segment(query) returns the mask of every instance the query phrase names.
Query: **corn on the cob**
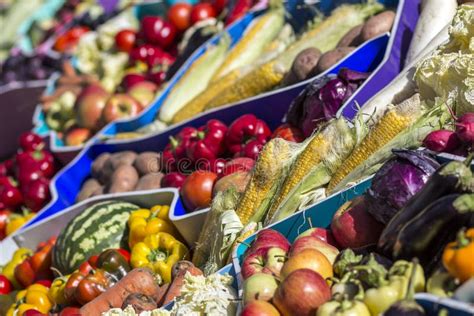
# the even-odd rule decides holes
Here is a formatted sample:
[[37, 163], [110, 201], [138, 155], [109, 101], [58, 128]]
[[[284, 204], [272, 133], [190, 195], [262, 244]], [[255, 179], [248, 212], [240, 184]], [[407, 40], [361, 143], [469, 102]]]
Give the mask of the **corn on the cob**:
[[[330, 176], [339, 166], [342, 162], [352, 150], [355, 144], [356, 135], [354, 130], [350, 129], [347, 122], [344, 118], [339, 118], [331, 121], [309, 139], [305, 147], [298, 155], [291, 167], [281, 187], [276, 195], [266, 216], [266, 223], [272, 221], [277, 209], [280, 214], [277, 219], [283, 218], [289, 215], [297, 209], [302, 195], [310, 192], [325, 184], [330, 180]], [[282, 208], [282, 203], [291, 198], [291, 205]]]
[[211, 101], [206, 108], [212, 108], [242, 100], [262, 93], [272, 89], [281, 83], [285, 74], [289, 71], [296, 56], [303, 50], [310, 47], [315, 47], [321, 50], [323, 53], [335, 48], [340, 39], [352, 28], [357, 25], [363, 23], [366, 18], [382, 9], [382, 5], [378, 3], [369, 3], [371, 4], [349, 5], [343, 5], [334, 10], [331, 15], [322, 22], [315, 25], [315, 27], [304, 35], [298, 40], [287, 48], [284, 52], [274, 59], [262, 65], [236, 82]]
[[212, 202], [211, 208], [207, 216], [196, 244], [192, 260], [197, 267], [202, 267], [208, 259], [211, 252], [212, 244], [208, 241], [215, 238], [218, 233], [220, 216], [227, 210], [235, 209], [241, 195], [232, 188], [223, 192], [219, 192], [214, 198]]
[[266, 144], [262, 150], [259, 156], [251, 176], [251, 178], [238, 204], [236, 211], [243, 225], [247, 225], [251, 221], [259, 222], [263, 217], [273, 195], [278, 187], [279, 179], [281, 179], [286, 167], [292, 162], [292, 158], [296, 144], [276, 137]]
[[401, 132], [415, 122], [422, 113], [418, 95], [416, 96], [418, 106], [411, 102], [404, 103], [394, 107], [390, 107], [384, 115], [380, 119], [358, 146], [353, 151], [345, 162], [336, 172], [332, 178], [327, 188], [330, 193], [345, 177], [366, 160], [379, 149], [381, 148]]
[[223, 91], [237, 81], [241, 74], [242, 70], [240, 69], [235, 69], [217, 81], [211, 82], [207, 88], [196, 97], [189, 102], [175, 114], [172, 120], [172, 124], [175, 124], [191, 118], [200, 113], [203, 112], [206, 106], [211, 100], [217, 96]]
[[236, 69], [254, 62], [262, 53], [268, 43], [269, 43], [278, 35], [284, 24], [284, 9], [280, 6], [279, 8], [273, 9], [256, 20], [248, 29], [246, 33], [229, 53], [224, 62], [214, 75], [212, 81], [216, 81]]
[[206, 109], [210, 109], [245, 99], [265, 92], [277, 86], [283, 78], [285, 72], [275, 70], [275, 61], [271, 61], [262, 65], [240, 79], [232, 85], [223, 91], [211, 101], [209, 103], [206, 107]]
[[224, 35], [217, 46], [209, 47], [204, 54], [197, 59], [173, 88], [167, 97], [159, 111], [159, 119], [164, 122], [169, 123], [173, 117], [182, 107], [205, 89], [210, 81], [214, 73], [223, 62], [230, 43], [230, 40], [228, 36]]
[[[397, 148], [418, 148], [421, 144], [423, 140], [431, 131], [441, 129], [448, 121], [452, 119], [451, 115], [444, 101], [440, 99], [436, 100], [435, 105], [427, 111], [424, 104], [419, 100], [419, 96], [418, 94], [402, 103], [409, 107], [413, 110], [418, 112], [416, 121], [397, 135], [385, 145], [379, 149], [343, 179], [329, 194], [341, 190], [349, 184], [354, 183], [376, 172], [384, 162], [392, 156], [392, 149]], [[449, 104], [449, 108], [452, 108], [453, 104]]]

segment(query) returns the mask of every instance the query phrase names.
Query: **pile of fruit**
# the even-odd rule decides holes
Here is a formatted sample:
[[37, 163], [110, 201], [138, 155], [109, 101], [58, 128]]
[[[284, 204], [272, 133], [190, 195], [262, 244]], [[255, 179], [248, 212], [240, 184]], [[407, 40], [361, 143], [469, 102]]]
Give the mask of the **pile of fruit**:
[[52, 154], [46, 149], [44, 140], [36, 134], [29, 132], [24, 132], [20, 138], [20, 148], [15, 156], [0, 163], [0, 240], [11, 234], [17, 230], [30, 219], [50, 201], [50, 191], [49, 186], [51, 178], [55, 175], [58, 167]]

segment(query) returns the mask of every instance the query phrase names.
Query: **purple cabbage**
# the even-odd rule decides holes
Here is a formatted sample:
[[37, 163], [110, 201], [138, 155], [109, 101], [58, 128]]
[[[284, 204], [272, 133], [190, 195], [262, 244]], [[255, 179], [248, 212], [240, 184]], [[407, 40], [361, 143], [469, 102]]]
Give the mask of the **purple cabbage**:
[[371, 186], [367, 193], [370, 200], [370, 206], [368, 211], [373, 215], [376, 220], [385, 224], [402, 208], [406, 205], [407, 201], [417, 193], [422, 188], [429, 178], [440, 166], [438, 162], [430, 155], [426, 151], [418, 150], [393, 150], [394, 157], [381, 166], [373, 178]]
[[370, 74], [350, 70], [342, 67], [337, 76], [329, 75], [322, 77], [316, 79], [309, 84], [292, 103], [286, 119], [290, 124], [301, 128], [306, 138], [321, 124], [335, 117], [341, 106], [346, 102], [369, 75]]

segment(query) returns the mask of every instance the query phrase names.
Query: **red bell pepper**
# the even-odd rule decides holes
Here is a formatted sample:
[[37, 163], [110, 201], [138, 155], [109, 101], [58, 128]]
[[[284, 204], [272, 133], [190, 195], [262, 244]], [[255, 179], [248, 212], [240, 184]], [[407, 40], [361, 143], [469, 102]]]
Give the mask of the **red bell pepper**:
[[229, 151], [236, 157], [248, 157], [254, 159], [257, 157], [260, 150], [264, 146], [271, 135], [271, 131], [265, 122], [259, 119], [254, 114], [245, 114], [234, 121], [229, 127], [226, 137], [226, 144]]
[[13, 290], [13, 286], [6, 276], [2, 275], [0, 275], [0, 295], [4, 295], [8, 294]]
[[9, 177], [4, 176], [0, 178], [0, 208], [8, 208], [14, 210], [21, 206], [23, 202], [23, 197], [18, 187], [14, 180]]
[[48, 279], [43, 279], [36, 281], [35, 284], [39, 284], [44, 286], [48, 288], [50, 288], [52, 284], [52, 281]]
[[54, 159], [53, 155], [49, 151], [43, 150], [36, 150], [34, 151], [24, 151], [17, 154], [15, 158], [17, 165], [17, 177], [21, 185], [37, 179], [43, 176], [47, 178], [51, 178], [54, 174], [55, 170]]
[[50, 198], [49, 180], [45, 178], [40, 178], [30, 182], [24, 185], [22, 189], [25, 205], [33, 212], [38, 212], [42, 207], [46, 205]]
[[42, 138], [38, 135], [32, 132], [28, 131], [29, 132], [25, 132], [20, 135], [20, 146], [23, 151], [31, 151], [44, 148], [45, 144]]
[[166, 187], [170, 187], [181, 188], [181, 187], [186, 179], [186, 175], [183, 174], [179, 172], [171, 172], [165, 175], [164, 175], [161, 181], [161, 187], [165, 188]]
[[199, 128], [197, 132], [191, 139], [191, 143], [187, 149], [187, 157], [196, 164], [200, 161], [214, 161], [225, 153], [225, 137], [227, 130], [227, 126], [219, 120], [211, 119], [203, 126]]
[[165, 148], [163, 152], [163, 159], [164, 169], [167, 171], [172, 171], [176, 169], [176, 164], [182, 159], [186, 158], [186, 150], [190, 144], [192, 138], [197, 132], [196, 128], [190, 127], [184, 127], [178, 134], [173, 137], [170, 137], [170, 142]]
[[36, 251], [30, 258], [30, 263], [33, 270], [35, 274], [35, 279], [38, 280], [49, 279], [53, 279], [53, 275], [51, 270], [52, 258], [52, 252], [56, 239], [57, 238], [51, 238], [48, 242], [43, 244], [39, 245]]
[[290, 125], [286, 123], [279, 126], [274, 132], [271, 138], [282, 138], [288, 141], [290, 141], [298, 143], [303, 141], [304, 140], [304, 136], [301, 130], [300, 129]]

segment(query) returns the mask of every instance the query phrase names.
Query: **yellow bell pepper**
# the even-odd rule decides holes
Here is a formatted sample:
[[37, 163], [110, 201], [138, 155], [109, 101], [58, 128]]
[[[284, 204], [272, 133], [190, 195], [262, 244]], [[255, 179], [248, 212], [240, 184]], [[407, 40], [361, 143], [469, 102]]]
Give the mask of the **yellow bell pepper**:
[[21, 285], [17, 282], [15, 277], [14, 274], [15, 268], [20, 264], [27, 258], [33, 254], [33, 253], [30, 249], [24, 248], [20, 248], [15, 251], [15, 252], [12, 259], [10, 261], [2, 270], [2, 274], [11, 282], [16, 289], [20, 289]]
[[130, 232], [129, 235], [129, 245], [131, 250], [135, 244], [144, 240], [146, 236], [160, 232], [165, 232], [177, 237], [178, 234], [173, 224], [169, 220], [168, 216], [169, 210], [169, 206], [163, 205], [156, 205], [149, 210], [147, 209], [140, 209], [133, 212], [129, 218], [128, 223]]
[[26, 289], [19, 292], [16, 296], [16, 301], [9, 309], [7, 313], [8, 316], [12, 316], [16, 314], [17, 316], [21, 316], [27, 311], [33, 309], [38, 311], [44, 314], [48, 314], [51, 309], [53, 305], [48, 296], [48, 288], [40, 284], [33, 284]]
[[70, 275], [66, 275], [66, 276], [59, 277], [55, 279], [54, 280], [51, 285], [48, 292], [48, 296], [50, 300], [53, 304], [59, 305], [66, 304], [67, 302], [64, 291], [65, 291], [66, 284], [68, 280]]
[[465, 231], [464, 229], [459, 232], [456, 241], [450, 243], [445, 247], [442, 258], [443, 265], [450, 274], [462, 282], [474, 277], [474, 266], [473, 262], [474, 254], [474, 227]]
[[6, 228], [6, 236], [10, 235], [20, 228], [27, 222], [35, 216], [35, 213], [27, 213], [29, 214], [21, 215], [15, 214], [10, 217], [7, 223]]
[[132, 249], [131, 258], [131, 264], [133, 268], [143, 267], [147, 267], [156, 273], [160, 275], [164, 283], [171, 283], [171, 270], [174, 264], [179, 261], [184, 259], [188, 259], [189, 252], [186, 246], [175, 238], [170, 234], [162, 232], [146, 236], [144, 240], [145, 241], [137, 243]]

